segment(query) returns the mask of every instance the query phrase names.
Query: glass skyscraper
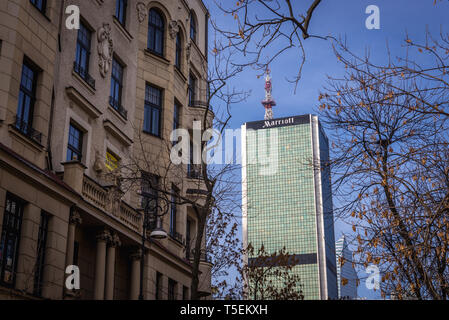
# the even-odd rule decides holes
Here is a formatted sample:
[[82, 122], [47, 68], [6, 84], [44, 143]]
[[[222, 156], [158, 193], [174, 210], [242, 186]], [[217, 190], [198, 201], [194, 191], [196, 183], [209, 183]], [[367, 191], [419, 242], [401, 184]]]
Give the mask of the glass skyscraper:
[[[295, 264], [292, 271], [298, 274], [305, 299], [333, 299], [338, 298], [331, 184], [329, 171], [326, 165], [329, 159], [329, 149], [328, 140], [316, 115], [300, 115], [286, 118], [249, 122], [242, 126], [242, 164], [243, 240], [245, 248], [250, 243], [256, 250], [263, 245], [266, 251], [270, 254], [285, 247], [288, 253], [294, 256]], [[255, 257], [246, 256], [245, 263], [251, 262]], [[250, 292], [247, 292], [248, 299], [252, 297]], [[252, 279], [247, 279], [250, 285]]]
[[341, 299], [357, 299], [357, 292], [358, 278], [357, 274], [353, 265], [353, 261], [352, 252], [348, 247], [348, 245], [344, 236], [342, 236], [336, 243], [337, 282], [338, 286], [338, 297]]

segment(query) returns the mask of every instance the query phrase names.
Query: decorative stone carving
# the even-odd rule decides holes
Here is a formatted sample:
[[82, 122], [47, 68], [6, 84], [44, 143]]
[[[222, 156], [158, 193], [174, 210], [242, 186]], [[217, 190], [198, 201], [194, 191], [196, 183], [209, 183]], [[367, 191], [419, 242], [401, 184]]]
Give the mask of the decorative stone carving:
[[179, 26], [177, 22], [178, 21], [172, 20], [169, 24], [169, 33], [172, 39], [174, 39], [179, 31]]
[[139, 249], [137, 249], [133, 252], [129, 256], [131, 260], [140, 260], [142, 255], [142, 251], [139, 247]]
[[103, 25], [98, 31], [98, 38], [97, 36], [98, 43], [99, 65], [100, 73], [104, 79], [109, 71], [112, 62], [113, 50], [113, 43], [111, 35], [111, 26], [107, 23], [103, 23]]
[[191, 46], [191, 41], [189, 41], [186, 46], [186, 56], [188, 62], [190, 60]]
[[123, 191], [121, 191], [119, 187], [113, 185], [113, 186], [108, 187], [107, 198], [108, 198], [108, 202], [106, 208], [108, 212], [115, 216], [119, 216], [120, 213], [121, 199], [123, 195]]
[[106, 242], [111, 240], [111, 234], [107, 229], [103, 229], [105, 230], [100, 231], [96, 236], [97, 241], [106, 241]]
[[112, 235], [111, 236], [111, 240], [110, 238], [109, 244], [110, 246], [115, 247], [121, 246], [121, 242], [119, 237], [117, 233], [115, 232], [114, 231]]
[[138, 2], [136, 5], [137, 15], [139, 23], [140, 23], [144, 21], [147, 15], [147, 6], [142, 2]]
[[79, 213], [77, 211], [73, 210], [70, 214], [69, 223], [71, 224], [80, 225], [82, 222], [82, 220]]
[[105, 166], [104, 161], [100, 154], [99, 150], [95, 149], [95, 158], [94, 167], [93, 167], [95, 171], [99, 174], [105, 171]]

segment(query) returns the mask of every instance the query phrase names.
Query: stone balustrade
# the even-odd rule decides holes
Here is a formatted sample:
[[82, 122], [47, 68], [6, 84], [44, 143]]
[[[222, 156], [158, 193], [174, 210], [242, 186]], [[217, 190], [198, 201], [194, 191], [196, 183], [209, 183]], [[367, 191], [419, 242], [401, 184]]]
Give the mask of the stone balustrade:
[[106, 205], [108, 197], [108, 192], [103, 187], [98, 184], [92, 179], [85, 175], [83, 181], [82, 194], [85, 199], [99, 208], [106, 211]]
[[92, 179], [85, 175], [83, 180], [82, 195], [85, 200], [114, 217], [127, 226], [135, 231], [140, 233], [142, 229], [142, 214], [121, 200], [116, 200], [118, 203], [111, 203], [111, 199], [114, 199], [110, 192], [114, 192], [113, 189], [104, 188]]

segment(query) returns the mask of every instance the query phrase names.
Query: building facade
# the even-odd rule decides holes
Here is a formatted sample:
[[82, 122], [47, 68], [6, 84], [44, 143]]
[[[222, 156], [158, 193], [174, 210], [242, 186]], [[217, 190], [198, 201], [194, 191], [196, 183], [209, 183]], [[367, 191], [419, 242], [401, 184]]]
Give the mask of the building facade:
[[338, 294], [338, 299], [344, 299], [353, 300], [358, 299], [357, 289], [358, 283], [358, 277], [354, 267], [353, 263], [352, 251], [348, 247], [345, 236], [342, 236], [336, 243], [336, 254], [337, 272]]
[[[119, 184], [124, 164], [143, 158], [147, 159], [147, 175], [160, 176], [169, 163], [170, 131], [176, 127], [191, 128], [193, 120], [202, 116], [206, 99], [208, 12], [201, 0], [148, 1], [143, 0], [6, 0], [0, 3], [0, 218], [0, 299], [18, 298], [77, 299], [137, 299], [139, 295], [143, 199], [142, 186], [125, 189]], [[171, 203], [167, 213], [162, 219], [162, 227], [169, 234], [166, 239], [145, 242], [143, 289], [144, 299], [189, 299], [192, 274], [190, 245], [196, 238], [196, 218], [189, 206]], [[201, 183], [188, 172], [188, 165], [178, 167], [180, 174], [165, 176], [165, 183], [184, 196], [189, 190], [201, 188]], [[211, 265], [204, 253], [200, 266], [200, 291], [204, 299], [211, 296]], [[65, 284], [68, 265], [78, 266], [80, 274], [80, 290], [68, 290]], [[71, 29], [73, 8], [80, 10], [79, 29]]]
[[[329, 158], [329, 148], [327, 139], [317, 117], [312, 114], [292, 117], [249, 122], [242, 126], [242, 147], [243, 153], [242, 164], [243, 238], [245, 248], [249, 244], [257, 250], [263, 245], [268, 254], [278, 251], [285, 247], [288, 253], [294, 256], [296, 261], [292, 271], [299, 275], [305, 299], [329, 299], [337, 297], [332, 196], [329, 171], [325, 165]], [[257, 257], [245, 257], [247, 263]], [[251, 291], [251, 279], [247, 280]]]

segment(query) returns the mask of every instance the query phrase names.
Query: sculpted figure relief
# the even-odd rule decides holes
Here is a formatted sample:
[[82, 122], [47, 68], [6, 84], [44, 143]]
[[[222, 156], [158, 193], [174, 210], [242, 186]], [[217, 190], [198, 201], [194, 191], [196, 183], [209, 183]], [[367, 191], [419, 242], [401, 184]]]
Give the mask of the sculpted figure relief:
[[177, 22], [178, 21], [172, 20], [169, 24], [169, 32], [172, 39], [174, 39], [179, 31], [179, 26]]
[[99, 64], [100, 74], [105, 78], [108, 73], [112, 62], [113, 50], [113, 42], [111, 36], [111, 28], [109, 24], [103, 22], [103, 26], [98, 30], [98, 44]]
[[191, 50], [191, 42], [189, 41], [186, 46], [186, 57], [189, 62]]
[[146, 5], [142, 2], [138, 2], [136, 5], [138, 20], [140, 23], [144, 21], [147, 15], [147, 9]]

